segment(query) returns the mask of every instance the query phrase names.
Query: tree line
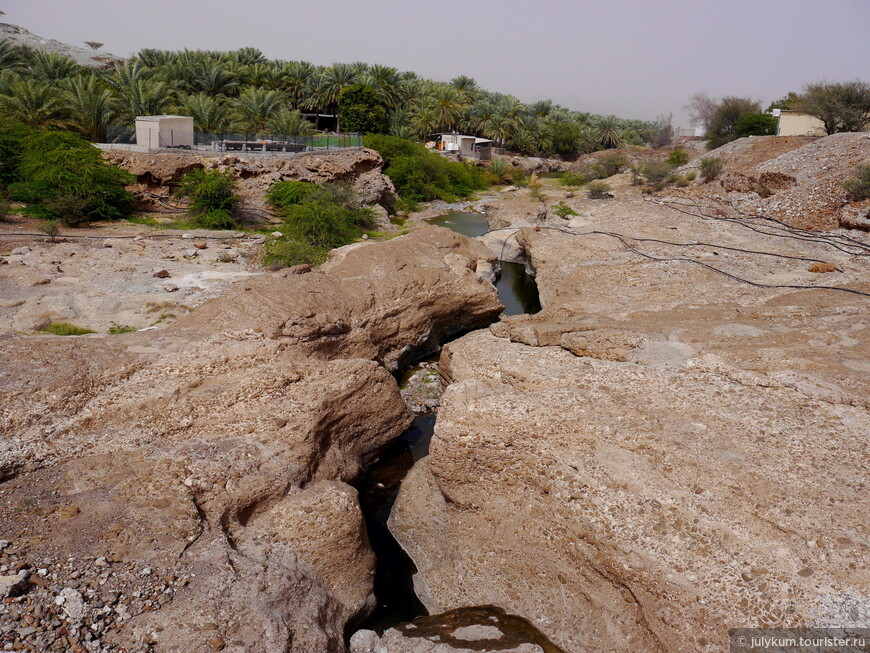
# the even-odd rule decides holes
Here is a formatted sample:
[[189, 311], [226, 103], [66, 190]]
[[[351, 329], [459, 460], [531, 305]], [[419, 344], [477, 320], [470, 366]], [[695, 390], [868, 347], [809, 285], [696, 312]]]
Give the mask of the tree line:
[[[470, 76], [457, 76], [449, 82], [437, 82], [393, 67], [355, 62], [318, 66], [306, 61], [269, 60], [256, 48], [242, 48], [231, 52], [146, 49], [109, 69], [98, 70], [81, 66], [64, 55], [19, 47], [7, 41], [0, 41], [0, 115], [36, 127], [59, 127], [76, 131], [94, 142], [106, 141], [111, 125], [131, 125], [136, 116], [175, 113], [192, 116], [197, 130], [210, 133], [236, 131], [250, 134], [305, 135], [320, 127], [320, 114], [347, 115], [372, 131], [420, 141], [436, 132], [458, 131], [490, 139], [512, 151], [526, 154], [567, 155], [652, 142], [666, 125], [569, 110], [547, 99], [526, 105], [513, 96], [485, 90]], [[354, 97], [356, 111], [339, 112], [342, 94]]]

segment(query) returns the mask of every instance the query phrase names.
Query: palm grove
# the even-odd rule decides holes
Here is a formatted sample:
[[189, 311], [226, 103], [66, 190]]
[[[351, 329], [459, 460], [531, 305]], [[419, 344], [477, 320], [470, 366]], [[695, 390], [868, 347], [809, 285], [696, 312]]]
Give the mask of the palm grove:
[[431, 133], [456, 130], [491, 139], [517, 153], [570, 155], [632, 144], [641, 145], [655, 139], [656, 123], [571, 111], [547, 100], [525, 105], [513, 96], [483, 90], [471, 77], [459, 76], [447, 83], [437, 82], [389, 66], [358, 63], [317, 66], [309, 62], [268, 60], [258, 49], [244, 48], [231, 52], [146, 50], [106, 71], [79, 66], [72, 59], [50, 52], [29, 50], [0, 41], [0, 114], [33, 127], [57, 127], [74, 130], [95, 142], [106, 141], [112, 125], [131, 125], [135, 116], [177, 113], [193, 116], [196, 129], [212, 134], [233, 131], [253, 135], [303, 136], [321, 125], [304, 120], [302, 113], [339, 114], [340, 130], [385, 133], [412, 140], [424, 139]]

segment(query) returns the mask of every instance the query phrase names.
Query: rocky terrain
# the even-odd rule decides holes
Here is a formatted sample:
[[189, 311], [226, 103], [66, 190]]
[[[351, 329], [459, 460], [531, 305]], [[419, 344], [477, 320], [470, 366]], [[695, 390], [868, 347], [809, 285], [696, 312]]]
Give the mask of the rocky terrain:
[[554, 187], [544, 189], [548, 205], [563, 200], [580, 214], [563, 220], [522, 191], [489, 206], [490, 225], [504, 229], [490, 247], [498, 254], [506, 241], [535, 270], [543, 308], [537, 315], [512, 316], [445, 346], [439, 366], [447, 384], [428, 457], [416, 464], [405, 481], [391, 516], [391, 529], [415, 561], [417, 594], [432, 613], [470, 605], [495, 605], [527, 618], [564, 651], [726, 651], [728, 628], [742, 626], [870, 626], [867, 499], [870, 374], [870, 243], [857, 232], [809, 236], [717, 206], [718, 215], [677, 197], [644, 198], [636, 187], [624, 186], [613, 200], [582, 200]]
[[0, 40], [7, 40], [16, 45], [30, 48], [36, 50], [42, 50], [69, 57], [80, 65], [98, 68], [112, 68], [116, 62], [123, 61], [119, 57], [100, 50], [96, 51], [90, 48], [75, 46], [36, 35], [17, 25], [5, 23], [0, 23]]
[[238, 193], [243, 199], [245, 208], [253, 212], [252, 220], [262, 219], [265, 205], [265, 193], [275, 181], [295, 180], [317, 183], [338, 182], [351, 182], [367, 203], [389, 208], [396, 199], [395, 189], [389, 178], [382, 174], [383, 160], [377, 152], [367, 149], [350, 149], [327, 153], [312, 152], [288, 156], [260, 158], [253, 156], [200, 152], [194, 153], [145, 153], [116, 149], [104, 151], [105, 159], [137, 176], [137, 182], [130, 189], [138, 201], [140, 210], [160, 212], [173, 209], [174, 203], [171, 198], [173, 187], [185, 174], [197, 169], [215, 169], [232, 171], [238, 182]]
[[[725, 169], [720, 179], [710, 185], [697, 185], [689, 193], [715, 198], [718, 193], [745, 213], [766, 215], [803, 229], [828, 230], [842, 226], [870, 230], [870, 221], [861, 215], [870, 210], [870, 201], [856, 205], [847, 203], [846, 193], [841, 184], [853, 175], [855, 167], [870, 161], [870, 133], [844, 133], [821, 138], [761, 136], [739, 139], [707, 154], [725, 159]], [[685, 166], [686, 170], [699, 167], [699, 158]]]
[[342, 651], [345, 627], [371, 610], [373, 565], [353, 483], [363, 465], [413, 421], [390, 372], [431, 352], [452, 335], [491, 322], [502, 308], [491, 286], [474, 272], [493, 258], [482, 245], [433, 226], [392, 242], [355, 245], [338, 251], [320, 271], [293, 269], [246, 279], [167, 328], [112, 337], [5, 337], [0, 364], [3, 447], [0, 451], [0, 537], [3, 541], [0, 616], [0, 643], [27, 650], [235, 651]]

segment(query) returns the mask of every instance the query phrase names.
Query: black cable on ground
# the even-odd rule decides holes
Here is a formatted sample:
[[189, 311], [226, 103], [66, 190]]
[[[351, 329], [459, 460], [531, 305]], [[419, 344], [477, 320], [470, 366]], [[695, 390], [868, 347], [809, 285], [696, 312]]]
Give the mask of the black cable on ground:
[[[755, 287], [766, 288], [807, 290], [831, 290], [845, 292], [861, 296], [870, 297], [870, 293], [844, 287], [779, 284], [764, 284], [739, 277], [719, 268], [697, 260], [683, 257], [664, 258], [656, 257], [641, 251], [627, 242], [627, 239], [641, 240], [613, 232], [595, 230], [587, 232], [573, 232], [564, 228], [548, 226], [541, 226], [534, 229], [559, 231], [568, 235], [577, 236], [603, 235], [617, 239], [627, 248], [631, 251], [646, 259], [658, 262], [683, 262], [692, 263], [703, 267], [739, 282]], [[507, 236], [503, 243], [501, 254], [503, 256], [507, 241], [527, 226], [517, 229]], [[680, 243], [667, 243], [667, 241], [655, 241], [669, 244], [680, 245]]]

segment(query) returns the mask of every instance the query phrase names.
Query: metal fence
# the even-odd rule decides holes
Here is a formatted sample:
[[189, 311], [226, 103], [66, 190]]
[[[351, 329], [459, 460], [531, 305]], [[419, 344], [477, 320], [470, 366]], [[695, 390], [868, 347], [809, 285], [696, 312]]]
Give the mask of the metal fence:
[[[135, 149], [169, 149], [231, 152], [290, 153], [337, 150], [363, 147], [363, 135], [356, 133], [334, 133], [320, 132], [304, 136], [283, 135], [278, 133], [260, 132], [256, 133], [224, 132], [219, 133], [194, 131], [193, 145], [176, 145], [177, 141], [189, 143], [189, 132], [182, 138], [176, 139], [171, 129], [159, 137], [160, 146], [146, 144]], [[110, 127], [107, 131], [107, 149], [123, 148], [125, 146], [137, 146], [135, 130], [130, 127]]]

